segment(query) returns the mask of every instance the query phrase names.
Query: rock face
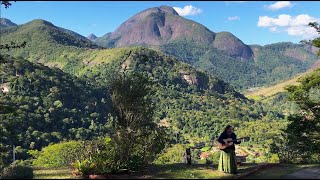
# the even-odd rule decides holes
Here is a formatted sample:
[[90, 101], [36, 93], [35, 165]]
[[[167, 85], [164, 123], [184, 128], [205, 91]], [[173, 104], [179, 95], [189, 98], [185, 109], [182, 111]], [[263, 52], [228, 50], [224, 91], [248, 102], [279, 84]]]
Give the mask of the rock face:
[[87, 36], [87, 40], [88, 39], [92, 41], [97, 40], [95, 39], [99, 38], [92, 33], [91, 34]]
[[198, 80], [196, 76], [195, 75], [191, 75], [190, 73], [183, 71], [181, 71], [179, 72], [182, 78], [190, 85], [198, 85]]
[[4, 28], [9, 27], [16, 26], [18, 25], [14, 23], [8, 19], [4, 18], [0, 18], [0, 28]]
[[214, 33], [212, 32], [204, 26], [198, 23], [184, 18], [179, 15], [172, 7], [166, 6], [161, 6], [159, 7], [150, 8], [139, 13], [130, 18], [118, 27], [115, 31], [110, 34], [106, 34], [104, 37], [98, 38], [96, 42], [102, 45], [105, 44], [110, 44], [109, 41], [115, 41], [114, 46], [116, 47], [120, 47], [132, 45], [160, 45], [170, 41], [182, 39], [188, 39], [197, 42], [209, 44], [214, 40]]
[[216, 37], [213, 43], [213, 46], [216, 48], [225, 52], [229, 55], [235, 58], [237, 58], [242, 60], [246, 60], [251, 59], [253, 55], [253, 51], [252, 50], [249, 46], [245, 44], [239, 39], [229, 32], [220, 32], [216, 34]]
[[216, 34], [204, 26], [194, 21], [181, 17], [172, 7], [166, 6], [161, 6], [159, 7], [149, 8], [133, 16], [123, 23], [112, 33], [108, 33], [94, 41], [98, 44], [105, 47], [121, 47], [137, 45], [152, 46], [157, 46], [172, 42], [173, 41], [186, 41], [190, 44], [195, 43], [203, 44], [211, 46], [223, 51], [233, 57], [243, 60], [248, 60], [252, 58], [253, 53], [251, 48], [229, 32], [221, 32]]

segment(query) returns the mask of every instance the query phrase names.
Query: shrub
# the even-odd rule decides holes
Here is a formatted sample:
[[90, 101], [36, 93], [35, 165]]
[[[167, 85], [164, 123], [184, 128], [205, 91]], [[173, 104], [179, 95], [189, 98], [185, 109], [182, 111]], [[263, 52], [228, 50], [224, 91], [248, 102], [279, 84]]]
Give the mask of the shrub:
[[272, 163], [279, 163], [279, 158], [277, 154], [272, 154], [270, 161]]
[[215, 152], [211, 154], [210, 154], [208, 158], [211, 162], [212, 161], [213, 164], [218, 164], [219, 162], [220, 156], [220, 152]]
[[92, 174], [102, 174], [115, 173], [119, 171], [119, 170], [124, 167], [120, 165], [119, 160], [116, 155], [116, 150], [114, 142], [109, 138], [107, 136], [107, 138], [94, 141], [85, 148], [90, 149], [90, 152], [86, 151], [88, 154], [82, 158], [81, 159], [77, 159], [73, 165], [75, 169], [80, 175], [85, 176]]
[[[165, 149], [162, 153], [158, 155], [158, 158], [152, 163], [157, 164], [166, 164], [181, 163], [185, 163], [186, 161], [186, 146], [179, 144], [177, 144]], [[194, 159], [193, 157], [192, 159]]]
[[92, 159], [88, 160], [90, 159], [86, 159], [84, 160], [76, 160], [76, 162], [74, 164], [75, 169], [82, 175], [84, 176], [86, 175], [95, 174], [94, 172], [95, 164], [90, 160]]
[[128, 162], [128, 167], [132, 170], [138, 170], [145, 165], [143, 156], [141, 155], [133, 155], [130, 159], [129, 164]]
[[36, 158], [33, 163], [34, 166], [49, 167], [55, 167], [68, 166], [70, 165], [82, 156], [85, 155], [85, 151], [84, 144], [82, 141], [71, 141], [67, 142], [64, 142], [56, 144], [50, 145], [42, 149], [40, 153], [32, 152], [30, 150], [29, 154], [33, 155]]
[[29, 166], [31, 167], [32, 165], [33, 160], [32, 159], [28, 159], [26, 160], [16, 160], [15, 163], [16, 165]]
[[33, 169], [29, 166], [25, 166], [21, 165], [12, 164], [7, 167], [3, 169], [2, 175], [1, 179], [32, 179], [34, 175], [33, 173]]

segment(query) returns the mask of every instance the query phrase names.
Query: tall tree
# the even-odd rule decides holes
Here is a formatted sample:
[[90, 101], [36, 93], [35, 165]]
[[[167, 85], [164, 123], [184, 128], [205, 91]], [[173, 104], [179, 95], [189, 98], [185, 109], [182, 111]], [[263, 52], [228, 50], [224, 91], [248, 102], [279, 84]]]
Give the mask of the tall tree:
[[111, 82], [110, 89], [112, 99], [114, 114], [116, 118], [113, 122], [113, 126], [115, 131], [115, 136], [114, 138], [118, 147], [118, 150], [120, 162], [126, 169], [135, 169], [133, 166], [141, 166], [146, 164], [154, 158], [154, 155], [161, 151], [164, 146], [162, 140], [163, 131], [157, 127], [154, 118], [155, 103], [152, 98], [154, 93], [152, 86], [152, 82], [142, 75], [138, 73], [130, 72], [124, 72], [123, 74], [115, 73]]
[[[320, 68], [309, 75], [299, 80], [301, 84], [297, 86], [290, 85], [290, 86], [285, 87], [289, 94], [289, 100], [295, 102], [299, 107], [299, 112], [296, 114], [288, 116], [288, 119], [290, 123], [285, 130], [287, 137], [287, 148], [290, 148], [291, 153], [293, 153], [292, 160], [298, 160], [295, 162], [299, 162], [299, 157], [302, 161], [306, 161], [310, 160], [312, 155], [317, 154], [320, 162], [320, 100]], [[311, 41], [313, 46], [320, 47], [320, 38], [317, 38]], [[320, 26], [316, 22], [308, 24], [313, 27], [320, 33]]]

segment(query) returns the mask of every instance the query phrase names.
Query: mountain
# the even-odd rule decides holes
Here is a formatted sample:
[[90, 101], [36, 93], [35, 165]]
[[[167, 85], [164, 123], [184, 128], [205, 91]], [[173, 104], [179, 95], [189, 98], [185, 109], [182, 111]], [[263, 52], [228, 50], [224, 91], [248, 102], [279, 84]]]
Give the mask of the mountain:
[[87, 36], [87, 40], [88, 39], [92, 41], [97, 40], [95, 39], [99, 38], [92, 33], [91, 34]]
[[288, 56], [299, 60], [304, 62], [310, 60], [319, 50], [319, 48], [309, 45], [299, 44], [295, 44], [291, 42], [280, 42], [278, 43], [277, 43], [266, 45], [264, 47], [271, 50], [276, 51], [286, 56]]
[[[188, 41], [180, 41], [178, 42], [173, 42], [162, 45], [156, 48], [166, 53], [173, 56], [180, 60], [206, 71], [211, 74], [217, 76], [230, 84], [239, 91], [244, 92], [248, 89], [256, 87], [267, 86], [273, 85], [290, 78], [294, 77], [296, 74], [305, 72], [308, 69], [317, 61], [318, 57], [313, 53], [309, 51], [307, 46], [303, 45], [297, 45], [293, 44], [281, 50], [277, 48], [280, 46], [287, 46], [287, 43], [282, 43], [273, 45], [273, 44], [267, 46], [249, 45], [253, 53], [252, 60], [240, 60], [227, 54], [223, 51], [208, 45], [186, 42]], [[301, 57], [305, 58], [302, 62]]]
[[60, 27], [59, 28], [59, 29], [66, 33], [70, 35], [78, 38], [84, 41], [87, 41], [87, 38], [73, 31]]
[[39, 19], [37, 19], [27, 23], [17, 26], [0, 29], [1, 39], [2, 43], [6, 43], [15, 42], [16, 44], [20, 44], [24, 41], [28, 42], [24, 48], [19, 48], [7, 50], [3, 49], [0, 50], [2, 54], [8, 54], [15, 57], [21, 57], [30, 61], [44, 64], [50, 67], [57, 67], [61, 69], [66, 68], [71, 72], [79, 64], [79, 55], [86, 50], [97, 50], [102, 48], [95, 44], [91, 41], [75, 32], [59, 27], [58, 27], [47, 21]]
[[171, 55], [182, 61], [201, 69], [207, 71], [211, 74], [219, 77], [233, 86], [238, 90], [244, 91], [249, 88], [270, 85], [290, 78], [299, 73], [306, 71], [317, 59], [314, 48], [309, 48], [305, 45], [290, 44], [282, 43], [263, 46], [255, 45], [247, 45], [238, 38], [229, 32], [213, 32], [204, 26], [198, 23], [180, 16], [172, 7], [166, 6], [161, 6], [147, 9], [131, 17], [123, 23], [114, 31], [96, 39], [94, 42], [102, 46], [110, 48], [115, 47], [144, 46], [165, 52], [166, 54]]
[[[226, 32], [213, 33], [203, 26], [180, 16], [172, 8], [165, 6], [154, 8], [150, 8], [134, 16], [121, 25], [115, 32], [107, 33], [104, 37], [98, 38], [93, 42], [84, 37], [69, 30], [57, 27], [51, 23], [43, 20], [35, 20], [23, 25], [0, 29], [2, 42], [9, 42], [13, 40], [18, 44], [24, 40], [28, 42], [26, 47], [9, 51], [2, 49], [1, 53], [7, 53], [16, 57], [19, 56], [29, 60], [42, 63], [50, 67], [57, 67], [72, 74], [81, 73], [80, 69], [96, 61], [89, 61], [98, 58], [109, 59], [109, 54], [101, 56], [103, 53], [99, 51], [100, 47], [93, 43], [101, 41], [108, 42], [107, 46], [113, 47], [117, 46], [123, 42], [129, 43], [131, 38], [127, 39], [127, 35], [131, 37], [132, 33], [138, 32], [139, 28], [143, 27], [147, 23], [140, 23], [144, 20], [159, 22], [156, 17], [161, 16], [165, 24], [159, 28], [164, 28], [159, 32], [165, 32], [165, 26], [170, 28], [175, 36], [171, 37], [166, 41], [159, 39], [158, 43], [165, 43], [160, 45], [149, 45], [144, 42], [135, 42], [147, 47], [163, 52], [195, 67], [206, 71], [211, 75], [216, 76], [230, 84], [238, 91], [244, 92], [248, 89], [257, 87], [274, 85], [284, 80], [294, 77], [296, 74], [305, 72], [317, 60], [317, 56], [314, 54], [315, 48], [300, 44], [280, 43], [263, 46], [255, 45], [246, 45], [239, 39], [230, 33]], [[184, 35], [175, 25], [180, 22], [179, 27], [186, 27], [190, 26], [204, 33], [191, 33]], [[147, 31], [146, 28], [142, 28], [141, 32]], [[176, 19], [175, 24], [169, 20]], [[164, 34], [159, 34], [164, 37], [170, 37]], [[126, 46], [135, 46], [133, 45], [127, 44]], [[111, 57], [116, 56], [112, 53]]]
[[[212, 45], [217, 48], [224, 51], [232, 56], [247, 60], [251, 58], [252, 54], [249, 47], [230, 33], [227, 34], [222, 32], [217, 34], [217, 39], [216, 37], [216, 33], [211, 31], [200, 23], [181, 17], [172, 7], [166, 6], [162, 6], [158, 7], [150, 8], [139, 13], [130, 18], [119, 26], [114, 32], [108, 33], [102, 37], [96, 39], [95, 42], [100, 45], [106, 47], [121, 47], [135, 45], [157, 46], [176, 41], [186, 40], [192, 43], [198, 43], [208, 45]], [[225, 43], [234, 43], [235, 46], [225, 45]]]
[[239, 39], [231, 33], [229, 32], [218, 32], [220, 33], [216, 33], [216, 35], [215, 39], [213, 43], [213, 47], [214, 47], [225, 52], [232, 57], [237, 58], [239, 57], [242, 60], [247, 60], [252, 58], [253, 54], [253, 52], [250, 46], [246, 45]]
[[20, 25], [2, 29], [0, 31], [2, 38], [2, 42], [6, 42], [15, 41], [23, 42], [24, 41], [29, 42], [27, 46], [30, 46], [30, 42], [35, 43], [31, 45], [34, 47], [46, 47], [48, 43], [55, 43], [61, 45], [77, 47], [86, 48], [98, 48], [98, 46], [94, 44], [90, 41], [84, 37], [76, 33], [66, 29], [58, 27], [47, 21], [41, 19], [37, 19], [30, 22]]
[[0, 28], [4, 28], [9, 27], [16, 26], [18, 25], [14, 23], [8, 19], [4, 18], [0, 18]]
[[110, 42], [114, 42], [114, 47], [121, 47], [129, 45], [159, 45], [170, 41], [179, 39], [184, 38], [190, 38], [194, 41], [209, 44], [214, 40], [214, 34], [208, 29], [202, 25], [193, 21], [188, 20], [179, 16], [177, 12], [171, 7], [167, 6], [162, 6], [158, 7], [150, 8], [139, 13], [130, 18], [118, 27], [113, 33], [107, 34], [103, 37], [96, 40], [97, 43], [101, 45], [110, 44]]

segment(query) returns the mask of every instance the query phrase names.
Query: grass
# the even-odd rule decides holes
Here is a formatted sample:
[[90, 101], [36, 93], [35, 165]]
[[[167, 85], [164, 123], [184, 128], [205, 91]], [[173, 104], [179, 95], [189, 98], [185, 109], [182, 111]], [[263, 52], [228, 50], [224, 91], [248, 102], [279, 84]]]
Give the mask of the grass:
[[320, 67], [320, 60], [316, 61], [310, 69], [303, 73], [297, 74], [294, 78], [284, 81], [273, 86], [267, 87], [262, 87], [252, 92], [246, 93], [245, 96], [251, 99], [256, 100], [260, 100], [264, 98], [262, 97], [269, 97], [278, 93], [281, 92], [285, 91], [284, 88], [285, 86], [290, 85], [296, 85], [300, 84], [298, 81], [299, 78], [304, 77], [313, 72], [313, 70]]
[[303, 73], [294, 78], [281, 83], [277, 84], [273, 86], [267, 87], [263, 87], [257, 90], [258, 91], [251, 92], [246, 94], [247, 97], [251, 99], [258, 100], [262, 99], [261, 95], [262, 96], [268, 97], [273, 95], [279, 92], [281, 92], [285, 91], [284, 88], [285, 86], [290, 85], [296, 85], [300, 84], [296, 81], [301, 77], [304, 76], [308, 73]]
[[[217, 165], [196, 164], [188, 165], [185, 163], [176, 163], [178, 164], [158, 165], [151, 165], [143, 172], [130, 174], [120, 175], [113, 175], [112, 178], [115, 179], [121, 179], [125, 178], [128, 179], [145, 178], [143, 179], [151, 178], [172, 179], [170, 178], [177, 179], [230, 179], [234, 179], [256, 167], [256, 164], [244, 164], [238, 168], [238, 175], [227, 174], [217, 171]], [[34, 179], [73, 179], [75, 178], [71, 173], [72, 170], [66, 167], [67, 168], [34, 168]]]
[[279, 165], [269, 168], [263, 169], [252, 174], [243, 178], [244, 179], [284, 179], [286, 175], [290, 174], [296, 171], [300, 170], [304, 168], [309, 167], [320, 166], [318, 165], [299, 165], [287, 164], [285, 165]]
[[184, 163], [176, 163], [178, 164], [159, 165], [155, 165], [151, 166], [149, 172], [146, 174], [153, 174], [154, 179], [155, 178], [182, 179], [216, 179], [235, 178], [244, 173], [252, 169], [257, 165], [254, 164], [246, 164], [242, 166], [240, 166], [238, 170], [239, 172], [237, 175], [227, 174], [217, 171], [217, 166], [215, 165], [197, 164], [188, 165]]
[[34, 179], [75, 179], [75, 177], [71, 174], [72, 170], [66, 167], [64, 168], [34, 168]]

